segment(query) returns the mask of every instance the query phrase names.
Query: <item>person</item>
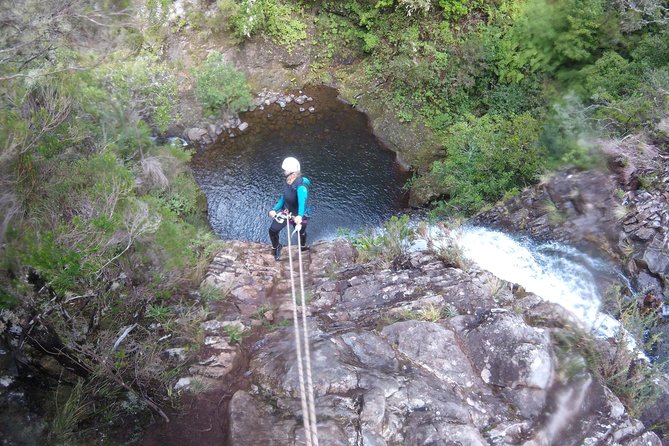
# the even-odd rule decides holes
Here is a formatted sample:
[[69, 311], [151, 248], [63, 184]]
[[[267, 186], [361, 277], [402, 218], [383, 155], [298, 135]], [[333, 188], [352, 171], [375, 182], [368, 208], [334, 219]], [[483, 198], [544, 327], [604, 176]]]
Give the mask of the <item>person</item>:
[[306, 245], [307, 234], [306, 231], [309, 218], [310, 210], [307, 203], [309, 193], [310, 181], [302, 175], [299, 161], [293, 157], [288, 157], [283, 160], [282, 167], [286, 182], [283, 193], [280, 197], [275, 205], [269, 212], [269, 216], [273, 219], [269, 231], [269, 235], [272, 246], [272, 251], [276, 260], [280, 259], [282, 246], [279, 240], [280, 231], [286, 226], [285, 215], [289, 213], [290, 222], [293, 227], [298, 229], [299, 243], [303, 252], [309, 249]]

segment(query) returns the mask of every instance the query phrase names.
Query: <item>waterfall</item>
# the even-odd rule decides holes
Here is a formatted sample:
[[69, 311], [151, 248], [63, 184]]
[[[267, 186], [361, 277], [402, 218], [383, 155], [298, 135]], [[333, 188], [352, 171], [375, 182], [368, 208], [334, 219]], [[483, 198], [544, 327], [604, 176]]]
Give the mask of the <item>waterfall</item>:
[[526, 290], [535, 294], [543, 299], [560, 305], [574, 314], [589, 329], [597, 335], [604, 337], [614, 336], [621, 327], [618, 321], [600, 311], [601, 295], [597, 287], [593, 271], [612, 273], [611, 269], [604, 262], [594, 259], [572, 247], [555, 242], [538, 243], [526, 238], [514, 238], [501, 232], [478, 227], [463, 227], [454, 239], [456, 244], [460, 247], [465, 257], [501, 279], [520, 285]]
[[[624, 282], [629, 285], [624, 277], [605, 262], [594, 258], [570, 246], [555, 242], [538, 243], [526, 237], [513, 237], [502, 232], [481, 227], [465, 226], [449, 232], [439, 227], [431, 226], [426, 237], [414, 242], [412, 250], [426, 250], [430, 245], [443, 247], [454, 244], [459, 247], [465, 258], [499, 278], [518, 285], [547, 301], [558, 304], [573, 313], [594, 335], [604, 338], [613, 337], [621, 331], [621, 323], [614, 318], [600, 311], [602, 298], [593, 273], [607, 276]], [[635, 348], [636, 343], [627, 335], [629, 348]]]

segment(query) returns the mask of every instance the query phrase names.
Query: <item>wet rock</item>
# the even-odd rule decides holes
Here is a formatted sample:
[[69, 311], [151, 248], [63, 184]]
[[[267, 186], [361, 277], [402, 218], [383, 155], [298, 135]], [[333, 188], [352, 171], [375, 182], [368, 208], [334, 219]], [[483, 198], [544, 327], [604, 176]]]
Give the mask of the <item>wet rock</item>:
[[639, 177], [667, 178], [669, 174], [669, 166], [661, 150], [636, 136], [622, 141], [600, 141], [599, 146], [608, 158], [610, 172], [592, 171], [581, 172], [568, 170], [557, 173], [540, 185], [525, 190], [518, 196], [472, 219], [472, 223], [500, 228], [511, 232], [528, 234], [540, 239], [566, 242], [597, 256], [621, 263], [635, 291], [650, 290], [658, 297], [669, 297], [669, 240], [666, 236], [666, 229], [669, 225], [669, 182], [656, 181], [649, 189], [639, 189]]
[[[396, 271], [371, 264], [355, 264], [355, 252], [347, 241], [316, 242], [305, 258], [305, 283], [313, 292], [307, 311], [311, 374], [320, 438], [328, 444], [352, 445], [362, 440], [368, 444], [437, 444], [447, 440], [464, 444], [514, 444], [543, 445], [558, 437], [563, 445], [582, 445], [586, 440], [607, 445], [608, 438], [618, 438], [619, 444], [660, 444], [657, 436], [647, 433], [642, 423], [630, 417], [616, 397], [585, 371], [570, 380], [563, 380], [550, 333], [575, 323], [572, 315], [527, 293], [519, 302], [514, 299], [511, 286], [493, 286], [490, 274], [475, 270], [467, 272], [448, 266], [427, 251], [409, 254], [406, 268]], [[294, 317], [286, 264], [274, 262], [265, 244], [233, 242], [214, 258], [207, 282], [230, 290], [227, 300], [216, 304], [217, 320], [206, 323], [209, 346], [219, 349], [190, 368], [192, 373], [212, 379], [225, 379], [235, 361], [235, 348], [226, 345], [223, 320], [249, 327], [271, 324], [276, 326], [254, 345], [248, 367], [251, 386], [236, 392], [229, 404], [230, 445], [264, 444], [293, 445], [305, 440], [300, 401], [301, 387], [293, 326], [283, 327], [274, 324]], [[516, 311], [499, 307], [505, 302], [525, 311], [532, 326]], [[448, 318], [440, 313], [447, 305], [461, 315]], [[419, 320], [426, 314], [437, 314], [437, 321]], [[265, 316], [271, 311], [275, 320]]]
[[186, 140], [193, 144], [198, 144], [202, 142], [205, 135], [207, 135], [207, 130], [200, 128], [191, 128], [185, 131], [185, 136]]

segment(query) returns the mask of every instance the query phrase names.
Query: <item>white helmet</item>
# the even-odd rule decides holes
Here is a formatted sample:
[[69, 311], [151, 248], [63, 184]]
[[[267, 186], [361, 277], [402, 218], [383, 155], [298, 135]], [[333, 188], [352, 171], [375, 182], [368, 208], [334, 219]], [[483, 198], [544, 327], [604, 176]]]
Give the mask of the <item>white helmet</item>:
[[300, 164], [298, 160], [296, 158], [292, 157], [288, 157], [283, 160], [282, 166], [281, 166], [283, 170], [289, 173], [300, 172]]

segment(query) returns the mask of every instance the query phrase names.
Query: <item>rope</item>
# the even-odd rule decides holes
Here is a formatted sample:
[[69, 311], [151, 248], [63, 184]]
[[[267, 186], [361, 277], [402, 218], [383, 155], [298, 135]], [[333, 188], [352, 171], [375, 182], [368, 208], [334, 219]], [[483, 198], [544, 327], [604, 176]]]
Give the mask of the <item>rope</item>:
[[299, 380], [301, 403], [303, 418], [303, 423], [305, 431], [307, 446], [312, 446], [311, 437], [311, 423], [307, 406], [307, 400], [305, 390], [303, 365], [302, 356], [302, 345], [301, 347], [297, 310], [297, 304], [295, 288], [294, 273], [291, 248], [291, 237], [289, 223], [289, 218], [286, 218], [286, 224], [288, 236], [289, 265], [290, 273], [291, 291], [293, 303], [293, 309], [294, 331], [295, 335], [298, 365]]
[[302, 314], [302, 321], [304, 337], [304, 345], [306, 361], [307, 386], [308, 392], [307, 396], [308, 400], [309, 412], [311, 424], [311, 433], [313, 444], [314, 446], [318, 446], [317, 422], [316, 418], [314, 398], [314, 391], [312, 377], [310, 355], [310, 348], [308, 338], [307, 313], [306, 308], [306, 299], [304, 290], [304, 286], [301, 238], [298, 231], [298, 256], [300, 283]]

